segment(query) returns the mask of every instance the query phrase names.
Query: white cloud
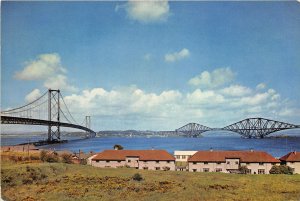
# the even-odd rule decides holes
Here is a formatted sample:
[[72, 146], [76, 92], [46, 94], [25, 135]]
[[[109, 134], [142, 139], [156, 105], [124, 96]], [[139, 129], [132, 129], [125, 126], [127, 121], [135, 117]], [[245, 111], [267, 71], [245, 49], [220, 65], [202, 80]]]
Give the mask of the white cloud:
[[201, 74], [189, 80], [188, 84], [202, 88], [216, 88], [233, 81], [235, 77], [235, 73], [230, 70], [232, 69], [228, 68], [218, 68], [211, 72], [211, 73], [207, 71], [202, 72]]
[[173, 62], [184, 59], [185, 58], [189, 57], [190, 53], [188, 49], [184, 48], [181, 51], [168, 54], [165, 55], [165, 61], [168, 62]]
[[284, 117], [293, 115], [291, 108], [286, 102], [281, 100], [279, 94], [273, 89], [268, 89], [264, 94], [253, 89], [240, 85], [233, 85], [220, 89], [196, 89], [190, 92], [184, 93], [174, 90], [169, 90], [158, 93], [149, 93], [135, 86], [116, 88], [109, 90], [102, 88], [96, 88], [89, 90], [85, 90], [80, 94], [74, 94], [64, 98], [71, 110], [77, 111], [81, 116], [85, 114], [91, 114], [96, 117], [103, 126], [106, 125], [105, 129], [112, 129], [111, 125], [114, 125], [113, 129], [139, 129], [170, 130], [175, 129], [189, 122], [197, 122], [208, 126], [219, 127], [225, 126], [229, 123], [249, 117], [275, 117], [279, 116]]
[[32, 91], [27, 95], [26, 94], [25, 101], [27, 102], [31, 102], [35, 100], [41, 96], [40, 90], [39, 89], [35, 89]]
[[77, 89], [77, 88], [73, 86], [68, 84], [67, 81], [67, 77], [65, 75], [57, 74], [59, 75], [52, 76], [45, 80], [44, 85], [44, 87], [52, 89], [57, 89], [71, 91], [76, 91]]
[[230, 86], [225, 88], [219, 91], [222, 93], [222, 94], [230, 96], [244, 96], [249, 94], [253, 91], [249, 88], [244, 86], [238, 85], [232, 85]]
[[48, 88], [65, 90], [72, 91], [76, 91], [77, 89], [73, 86], [68, 83], [68, 79], [66, 75], [67, 73], [67, 69], [62, 66], [61, 61], [59, 54], [55, 53], [51, 53], [47, 54], [42, 54], [37, 56], [36, 60], [25, 62], [26, 65], [23, 70], [15, 73], [15, 78], [21, 80], [42, 80], [44, 83], [44, 87]]
[[257, 85], [256, 88], [257, 90], [261, 90], [266, 88], [266, 84], [265, 83], [261, 83]]
[[[125, 9], [127, 12], [128, 17], [133, 20], [136, 20], [142, 23], [158, 22], [167, 20], [167, 19], [169, 15], [169, 6], [168, 1], [164, 0], [160, 1], [150, 1], [134, 0], [130, 0], [125, 4]], [[116, 10], [117, 12], [120, 7], [121, 6], [117, 6], [115, 10]]]
[[26, 64], [25, 68], [21, 71], [15, 73], [15, 78], [21, 80], [39, 80], [44, 79], [57, 73], [63, 73], [67, 71], [62, 67], [59, 55], [55, 53], [51, 54], [42, 54], [38, 56], [36, 60], [24, 63]]

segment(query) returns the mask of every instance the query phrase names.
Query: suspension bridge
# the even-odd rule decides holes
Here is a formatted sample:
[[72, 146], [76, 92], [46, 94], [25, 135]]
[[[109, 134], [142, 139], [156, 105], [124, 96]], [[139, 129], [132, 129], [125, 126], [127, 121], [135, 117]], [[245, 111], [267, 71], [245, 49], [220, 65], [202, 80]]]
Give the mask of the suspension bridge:
[[246, 119], [245, 119], [235, 123], [222, 128], [211, 128], [195, 123], [190, 123], [175, 130], [175, 132], [183, 133], [187, 135], [187, 136], [194, 137], [198, 136], [205, 132], [213, 130], [217, 130], [230, 131], [235, 132], [246, 138], [263, 138], [272, 133], [283, 130], [300, 128], [300, 125], [296, 125], [288, 123], [273, 120], [262, 118], [248, 118]]
[[1, 111], [1, 124], [14, 124], [33, 125], [37, 125], [48, 126], [48, 135], [47, 142], [57, 142], [61, 141], [61, 127], [65, 127], [79, 129], [85, 131], [88, 137], [95, 137], [96, 133], [90, 128], [91, 124], [91, 116], [86, 116], [81, 124], [78, 124], [70, 112], [65, 102], [60, 90], [49, 89], [45, 93], [35, 100], [23, 106], [11, 109], [5, 111]]

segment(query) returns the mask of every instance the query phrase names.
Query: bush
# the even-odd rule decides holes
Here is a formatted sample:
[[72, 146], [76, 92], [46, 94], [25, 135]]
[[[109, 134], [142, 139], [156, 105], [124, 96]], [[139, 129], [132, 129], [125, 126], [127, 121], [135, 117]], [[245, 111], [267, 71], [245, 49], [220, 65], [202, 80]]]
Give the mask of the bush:
[[113, 148], [116, 150], [123, 150], [124, 149], [123, 146], [122, 146], [118, 144], [116, 144], [116, 146], [115, 144]]
[[248, 170], [247, 166], [240, 166], [239, 169], [240, 173], [243, 174], [247, 174], [247, 173], [249, 169]]
[[81, 159], [80, 162], [81, 165], [87, 165], [87, 160], [85, 159]]
[[132, 179], [136, 181], [140, 181], [143, 180], [142, 176], [138, 173], [137, 173], [133, 175]]
[[43, 150], [40, 152], [40, 158], [44, 163], [46, 161], [47, 155], [47, 151]]
[[57, 153], [56, 152], [50, 153], [48, 153], [48, 152], [44, 150], [40, 152], [40, 159], [44, 162], [51, 162], [49, 163], [54, 162], [59, 162], [59, 158]]
[[30, 159], [33, 160], [39, 160], [41, 158], [39, 156], [31, 155], [30, 154]]
[[169, 171], [170, 169], [170, 167], [164, 166], [162, 169], [165, 171]]
[[293, 174], [293, 169], [290, 167], [285, 165], [281, 165], [277, 166], [278, 165], [273, 165], [269, 172], [271, 174]]
[[73, 163], [72, 160], [72, 155], [70, 154], [65, 153], [61, 155], [62, 161], [62, 162], [70, 164]]

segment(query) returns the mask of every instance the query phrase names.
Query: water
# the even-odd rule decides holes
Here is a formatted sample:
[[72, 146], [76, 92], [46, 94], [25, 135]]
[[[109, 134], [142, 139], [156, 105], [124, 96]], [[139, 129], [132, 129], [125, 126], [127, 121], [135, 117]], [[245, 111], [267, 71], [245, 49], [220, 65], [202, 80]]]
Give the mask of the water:
[[[120, 144], [126, 149], [164, 149], [171, 153], [172, 153], [176, 150], [209, 150], [211, 147], [215, 150], [247, 150], [251, 149], [265, 151], [276, 157], [280, 157], [291, 151], [297, 150], [300, 151], [300, 137], [282, 138], [247, 139], [240, 138], [239, 136], [207, 136], [200, 138], [194, 138], [174, 137], [162, 138], [158, 137], [148, 138], [144, 137], [130, 138], [113, 137], [101, 138], [100, 137], [80, 140], [72, 140], [67, 143], [61, 144], [55, 144], [43, 146], [41, 148], [57, 150], [69, 150], [78, 152], [79, 149], [85, 152], [91, 151], [98, 152], [108, 149], [113, 149], [114, 144]], [[28, 138], [22, 138], [2, 138], [1, 145], [9, 144], [15, 144], [23, 142], [28, 142]]]

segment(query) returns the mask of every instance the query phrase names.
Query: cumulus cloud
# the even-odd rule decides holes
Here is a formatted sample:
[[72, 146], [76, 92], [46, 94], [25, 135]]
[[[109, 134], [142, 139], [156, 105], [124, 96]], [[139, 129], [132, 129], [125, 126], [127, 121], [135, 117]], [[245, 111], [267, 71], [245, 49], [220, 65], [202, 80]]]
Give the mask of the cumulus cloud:
[[230, 86], [225, 88], [219, 91], [222, 93], [222, 94], [230, 96], [244, 96], [249, 94], [253, 91], [249, 88], [244, 86], [238, 85], [232, 85]]
[[44, 54], [38, 55], [36, 59], [31, 61], [25, 62], [25, 66], [23, 70], [16, 72], [14, 76], [16, 79], [29, 81], [30, 80], [41, 80], [45, 83], [43, 85], [47, 88], [58, 89], [72, 91], [76, 91], [76, 87], [73, 86], [68, 83], [68, 79], [66, 75], [67, 74], [67, 70], [62, 65], [60, 56], [56, 53], [50, 53], [48, 54]]
[[[134, 0], [130, 0], [125, 4], [125, 9], [129, 18], [133, 20], [140, 21], [138, 22], [144, 23], [159, 22], [167, 20], [167, 19], [169, 15], [169, 6], [168, 1], [164, 0], [160, 1], [150, 1]], [[116, 10], [117, 12], [120, 7], [121, 6], [117, 6], [115, 10]]]
[[265, 83], [261, 83], [257, 85], [256, 88], [257, 90], [261, 90], [266, 88], [266, 84]]
[[[291, 108], [286, 102], [281, 100], [280, 95], [273, 89], [268, 89], [264, 92], [259, 92], [253, 89], [240, 85], [233, 85], [219, 89], [196, 89], [190, 92], [185, 93], [175, 90], [167, 90], [159, 93], [147, 92], [135, 86], [131, 86], [107, 90], [103, 88], [96, 88], [82, 91], [80, 94], [73, 94], [64, 98], [68, 105], [73, 110], [77, 111], [80, 115], [85, 114], [96, 116], [100, 124], [108, 126], [102, 129], [111, 129], [111, 125], [114, 125], [114, 129], [134, 128], [135, 129], [161, 129], [163, 130], [174, 129], [188, 122], [196, 122], [216, 127], [220, 126], [224, 126], [229, 123], [249, 117], [286, 117], [293, 114]], [[286, 108], [284, 111], [280, 108]]]
[[39, 89], [35, 89], [32, 91], [27, 95], [26, 94], [25, 101], [29, 103], [30, 102], [31, 102], [35, 100], [41, 96], [40, 90]]
[[235, 77], [235, 73], [229, 68], [218, 68], [211, 72], [205, 71], [195, 77], [191, 78], [188, 83], [191, 85], [196, 86], [202, 88], [216, 88], [233, 81]]
[[39, 80], [47, 78], [47, 77], [57, 73], [62, 73], [66, 72], [66, 68], [65, 70], [61, 65], [60, 57], [57, 53], [53, 53], [51, 54], [42, 54], [38, 56], [36, 60], [25, 62], [26, 65], [24, 69], [15, 73], [15, 78], [21, 80]]
[[188, 49], [184, 48], [181, 51], [167, 54], [165, 56], [165, 61], [168, 62], [173, 62], [184, 59], [185, 58], [189, 57], [190, 53]]

